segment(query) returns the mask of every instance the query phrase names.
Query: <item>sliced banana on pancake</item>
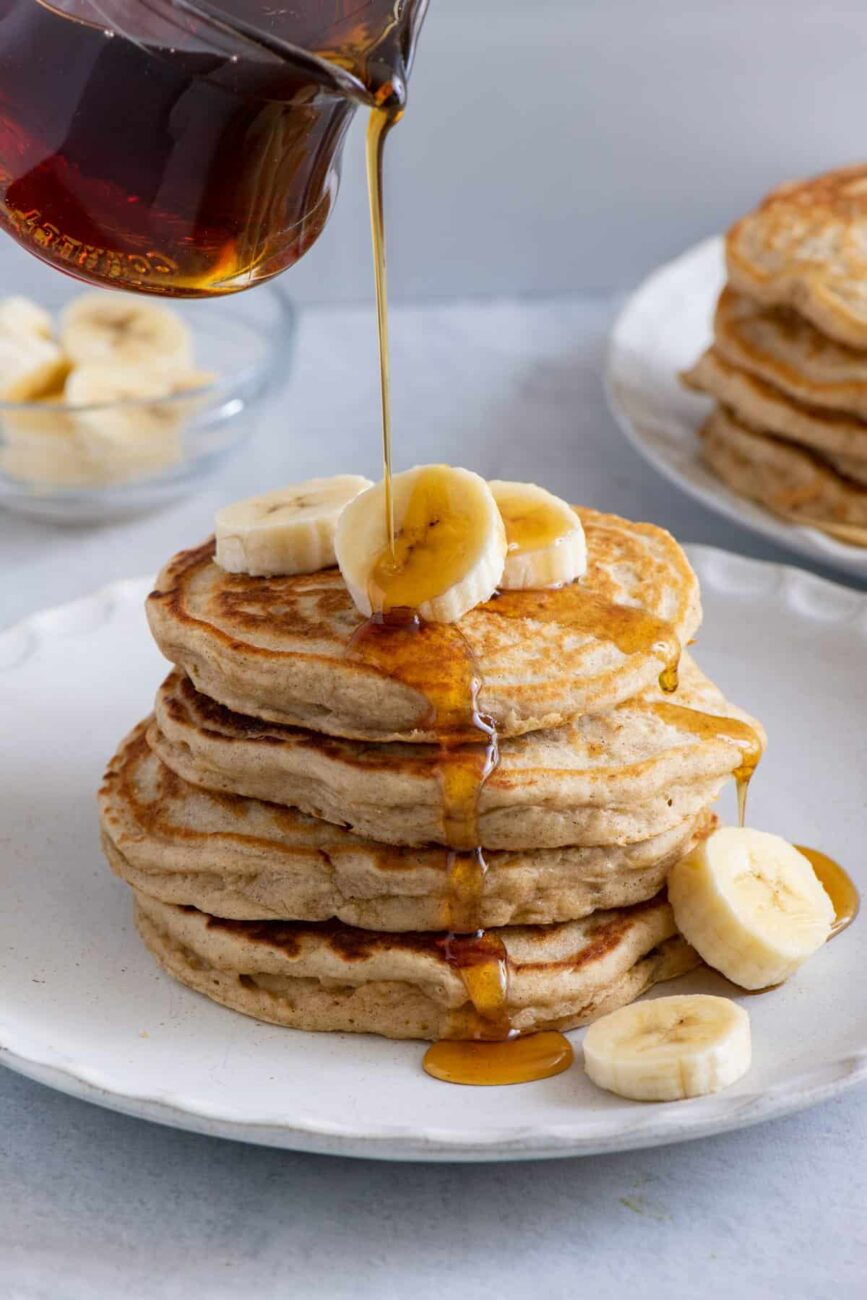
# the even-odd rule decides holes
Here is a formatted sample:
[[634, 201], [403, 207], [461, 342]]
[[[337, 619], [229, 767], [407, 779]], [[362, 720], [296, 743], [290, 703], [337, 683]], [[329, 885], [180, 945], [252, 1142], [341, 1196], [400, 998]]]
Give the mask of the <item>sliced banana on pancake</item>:
[[120, 295], [87, 294], [73, 301], [62, 314], [60, 335], [63, 348], [73, 365], [105, 364], [118, 366], [183, 369], [190, 367], [192, 360], [192, 339], [188, 327], [177, 313], [166, 307]]
[[443, 465], [419, 466], [392, 477], [394, 547], [390, 545], [385, 483], [381, 482], [356, 498], [340, 516], [335, 543], [338, 564], [355, 605], [364, 615], [409, 607], [427, 622], [452, 623], [492, 596], [499, 583], [506, 559], [506, 534], [498, 507], [488, 484], [472, 471]]
[[587, 547], [581, 520], [569, 504], [538, 485], [526, 483], [495, 480], [488, 483], [504, 522], [507, 542], [507, 557], [499, 585], [502, 589], [528, 589], [554, 587], [574, 581], [585, 573], [587, 565]]
[[335, 534], [340, 516], [346, 505], [371, 486], [371, 481], [359, 475], [338, 475], [313, 479], [234, 503], [221, 509], [216, 516], [216, 563], [226, 571], [261, 576], [291, 575], [315, 572], [335, 565]]
[[676, 865], [669, 876], [668, 891], [679, 929], [708, 964], [745, 989], [765, 988], [783, 981], [828, 940], [834, 919], [834, 907], [805, 856], [779, 836], [747, 828], [726, 827], [719, 830]]
[[751, 1040], [749, 1014], [730, 999], [707, 995], [678, 995], [634, 1003], [602, 1017], [589, 1027], [583, 1042], [585, 1071], [597, 1086], [627, 1098], [642, 1101], [672, 1101], [709, 1094], [729, 1086], [746, 1073], [751, 1064]]
[[34, 337], [48, 339], [53, 338], [53, 323], [50, 314], [43, 308], [28, 298], [17, 294], [0, 299], [0, 333], [20, 337]]

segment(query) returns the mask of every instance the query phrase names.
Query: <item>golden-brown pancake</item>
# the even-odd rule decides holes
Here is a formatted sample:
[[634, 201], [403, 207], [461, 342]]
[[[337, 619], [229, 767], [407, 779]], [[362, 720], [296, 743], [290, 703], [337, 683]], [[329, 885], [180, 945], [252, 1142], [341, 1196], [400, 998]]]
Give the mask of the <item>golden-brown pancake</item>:
[[825, 334], [851, 347], [867, 348], [867, 164], [861, 163], [800, 181], [787, 183], [772, 191], [753, 211], [734, 224], [725, 239], [729, 283], [763, 304], [794, 307]]
[[[448, 956], [456, 951], [445, 935], [386, 934], [334, 924], [230, 921], [156, 900], [136, 891], [136, 924], [146, 945], [169, 974], [219, 1003], [264, 1021], [306, 1030], [375, 1033], [398, 1039], [470, 1038], [485, 1032], [460, 973]], [[698, 957], [678, 934], [668, 902], [661, 897], [628, 909], [596, 913], [580, 921], [540, 927], [512, 927], [490, 932], [503, 940], [510, 972], [505, 1008], [512, 1027], [519, 1031], [576, 1027], [635, 999], [655, 982], [675, 977], [698, 965]]]
[[827, 338], [790, 308], [766, 308], [727, 287], [720, 296], [714, 319], [714, 349], [725, 361], [763, 380], [804, 405], [842, 412], [867, 421], [867, 352], [858, 351]]
[[719, 406], [699, 430], [703, 456], [715, 473], [737, 493], [764, 505], [776, 513], [806, 524], [867, 527], [867, 488], [853, 479], [844, 477], [831, 463], [801, 447], [759, 433], [740, 422], [731, 411]]
[[831, 459], [843, 473], [850, 472], [855, 479], [867, 475], [867, 422], [845, 413], [802, 403], [759, 377], [726, 361], [715, 347], [707, 350], [693, 367], [681, 376], [685, 384], [714, 398], [733, 411], [739, 420], [754, 430], [804, 445]]
[[295, 577], [260, 578], [226, 573], [213, 562], [213, 542], [176, 556], [162, 572], [147, 606], [151, 629], [165, 657], [184, 670], [203, 693], [240, 713], [341, 736], [378, 740], [433, 740], [443, 731], [443, 718], [434, 716], [446, 672], [454, 677], [456, 698], [469, 703], [472, 680], [479, 680], [478, 708], [506, 736], [559, 725], [578, 714], [605, 710], [649, 687], [701, 622], [698, 583], [682, 550], [668, 532], [581, 509], [590, 559], [585, 579], [559, 591], [508, 593], [469, 612], [457, 625], [426, 625], [408, 645], [407, 662], [398, 670], [358, 634], [363, 623], [336, 568]]
[[[728, 702], [688, 656], [684, 656], [679, 691], [667, 698], [656, 687], [606, 713], [580, 717], [567, 726], [502, 741], [498, 764], [481, 783], [485, 752], [471, 752], [474, 800], [466, 847], [505, 849], [634, 843], [665, 832], [706, 808], [743, 759], [743, 743], [763, 741], [760, 725]], [[341, 740], [238, 715], [202, 695], [176, 671], [159, 690], [149, 742], [166, 765], [187, 781], [214, 790], [289, 805], [385, 843], [413, 845], [444, 843], [460, 848], [447, 794], [450, 769], [464, 758], [461, 751], [441, 751], [435, 746]]]
[[140, 724], [122, 745], [108, 767], [99, 798], [104, 850], [113, 869], [136, 889], [158, 899], [233, 919], [337, 920], [367, 929], [393, 931], [459, 929], [552, 922], [579, 918], [596, 909], [628, 906], [654, 896], [664, 884], [669, 868], [713, 828], [715, 818], [704, 812], [655, 838], [635, 845], [487, 853], [485, 859], [466, 861], [443, 847], [390, 848], [289, 808], [242, 797], [216, 793], [188, 784], [164, 766], [145, 741], [146, 724]]

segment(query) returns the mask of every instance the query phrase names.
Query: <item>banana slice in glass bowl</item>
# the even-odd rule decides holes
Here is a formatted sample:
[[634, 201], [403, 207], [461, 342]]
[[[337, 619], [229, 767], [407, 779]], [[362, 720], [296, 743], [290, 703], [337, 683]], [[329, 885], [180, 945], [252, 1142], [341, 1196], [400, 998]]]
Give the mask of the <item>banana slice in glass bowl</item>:
[[82, 293], [80, 286], [55, 275], [29, 259], [19, 269], [13, 258], [0, 301], [0, 506], [57, 522], [99, 522], [156, 508], [193, 490], [254, 432], [263, 402], [288, 377], [295, 315], [281, 287], [264, 285], [252, 303], [235, 294], [216, 302], [158, 302], [108, 291]]

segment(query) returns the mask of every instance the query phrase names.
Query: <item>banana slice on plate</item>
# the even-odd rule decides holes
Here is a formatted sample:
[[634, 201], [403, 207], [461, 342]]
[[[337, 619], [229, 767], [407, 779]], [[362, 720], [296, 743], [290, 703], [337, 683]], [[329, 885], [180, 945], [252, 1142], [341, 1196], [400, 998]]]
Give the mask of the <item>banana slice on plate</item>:
[[67, 364], [61, 349], [52, 341], [33, 334], [8, 334], [0, 331], [0, 400], [11, 402], [25, 402], [39, 397], [57, 387], [66, 372]]
[[557, 586], [574, 581], [587, 571], [587, 550], [583, 526], [578, 515], [567, 502], [535, 484], [495, 480], [488, 483], [504, 521], [508, 549], [504, 570], [498, 585], [504, 589], [530, 589]]
[[47, 311], [31, 300], [23, 296], [13, 295], [0, 299], [0, 333], [21, 337], [34, 337], [52, 340], [54, 331], [52, 319]]
[[266, 576], [311, 573], [335, 565], [334, 539], [339, 517], [347, 504], [373, 485], [368, 479], [353, 474], [313, 479], [231, 504], [216, 514], [216, 563], [229, 572]]
[[490, 598], [499, 584], [506, 558], [506, 537], [502, 519], [489, 486], [474, 472], [445, 465], [419, 466], [392, 477], [394, 548], [390, 544], [385, 485], [382, 481], [357, 497], [340, 516], [335, 543], [337, 561], [356, 607], [365, 615], [407, 607], [429, 622], [453, 623], [476, 605]]
[[725, 827], [718, 830], [673, 868], [668, 878], [668, 893], [678, 928], [706, 963], [745, 989], [758, 989], [781, 983], [828, 940], [835, 917], [833, 905], [806, 857], [779, 836], [747, 828]]
[[751, 1064], [751, 1036], [748, 1012], [730, 999], [707, 995], [678, 995], [637, 1002], [609, 1014], [592, 1023], [586, 1031], [583, 1046], [586, 1073], [597, 1086], [629, 1099], [644, 1101], [670, 1101], [700, 1096], [726, 1088], [746, 1073]]
[[109, 293], [85, 295], [71, 302], [62, 314], [60, 336], [62, 346], [72, 364], [78, 366], [97, 364], [130, 367], [187, 369], [192, 364], [192, 339], [188, 327], [177, 313], [168, 308], [122, 295]]

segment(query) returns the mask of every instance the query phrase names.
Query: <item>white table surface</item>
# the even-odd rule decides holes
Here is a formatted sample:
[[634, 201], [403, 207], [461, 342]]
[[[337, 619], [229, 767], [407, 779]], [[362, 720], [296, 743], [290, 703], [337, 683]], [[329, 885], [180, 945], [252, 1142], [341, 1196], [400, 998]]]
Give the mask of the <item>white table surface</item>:
[[[427, 1300], [455, 1286], [470, 1296], [619, 1297], [859, 1298], [867, 1293], [867, 1091], [855, 1092], [801, 1115], [736, 1134], [664, 1149], [588, 1159], [493, 1166], [397, 1166], [278, 1152], [167, 1130], [87, 1105], [0, 1070], [0, 1295], [6, 1300], [87, 1300], [305, 1296]], [[612, 301], [588, 299], [533, 304], [497, 303], [401, 308], [392, 315], [397, 467], [437, 459], [468, 465], [489, 477], [533, 479], [576, 501], [665, 524], [683, 541], [702, 541], [771, 560], [791, 558], [695, 505], [653, 474], [624, 443], [605, 409], [600, 377]], [[294, 479], [343, 469], [378, 474], [377, 382], [371, 312], [355, 308], [310, 310], [303, 316], [291, 382], [267, 412], [261, 433], [203, 494], [153, 516], [97, 530], [60, 529], [0, 515], [0, 626], [118, 578], [153, 571], [168, 554], [206, 534], [218, 503]]]

